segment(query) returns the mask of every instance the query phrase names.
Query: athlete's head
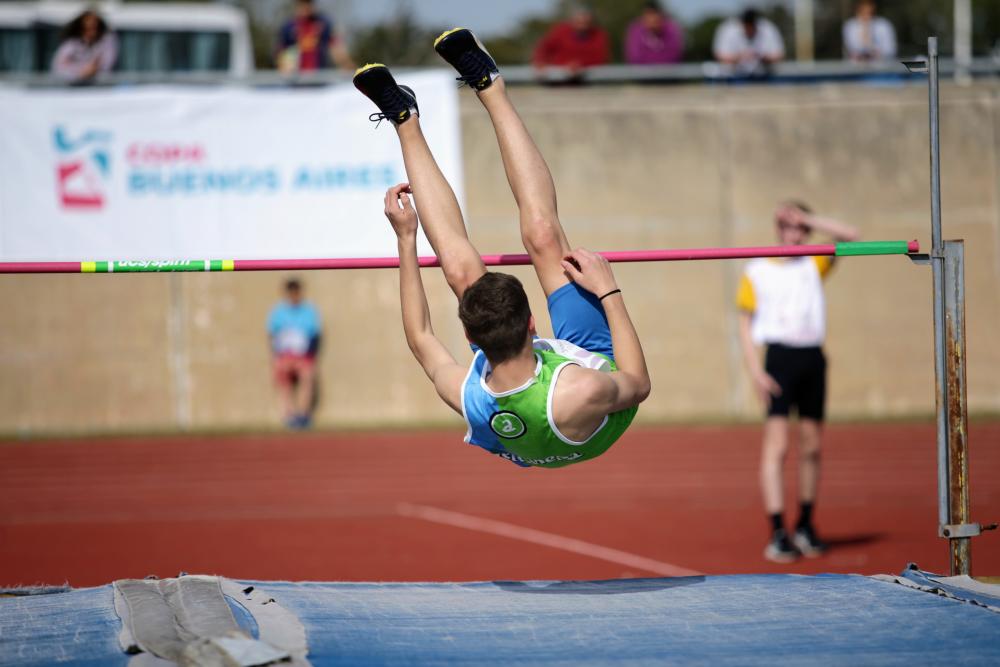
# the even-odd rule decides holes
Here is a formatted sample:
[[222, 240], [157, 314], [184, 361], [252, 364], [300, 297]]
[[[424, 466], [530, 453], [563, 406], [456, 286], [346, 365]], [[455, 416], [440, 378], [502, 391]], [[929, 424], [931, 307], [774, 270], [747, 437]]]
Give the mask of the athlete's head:
[[775, 220], [778, 242], [784, 245], [799, 245], [805, 243], [812, 231], [809, 222], [809, 217], [813, 211], [808, 205], [801, 201], [791, 200], [780, 204], [775, 213]]
[[530, 344], [534, 326], [527, 296], [520, 281], [513, 276], [504, 273], [488, 272], [465, 290], [459, 305], [459, 315], [469, 340], [482, 349], [491, 364], [496, 365], [514, 357]]

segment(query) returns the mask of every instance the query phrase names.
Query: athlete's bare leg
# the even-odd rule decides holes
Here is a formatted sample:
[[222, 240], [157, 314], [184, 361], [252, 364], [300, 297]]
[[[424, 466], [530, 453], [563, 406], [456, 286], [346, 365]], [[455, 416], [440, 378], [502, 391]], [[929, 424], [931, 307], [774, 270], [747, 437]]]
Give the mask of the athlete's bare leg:
[[355, 87], [379, 107], [378, 118], [390, 121], [397, 130], [407, 175], [417, 211], [427, 237], [440, 261], [446, 278], [456, 295], [460, 297], [470, 285], [486, 272], [478, 253], [469, 241], [459, 206], [453, 191], [441, 172], [428, 146], [421, 129], [416, 96], [410, 88], [398, 84], [388, 69], [384, 65], [373, 63], [358, 69], [353, 80]]
[[414, 116], [397, 126], [406, 171], [422, 226], [429, 241], [441, 263], [446, 279], [457, 297], [461, 298], [466, 288], [480, 278], [486, 271], [480, 256], [469, 240], [461, 212], [454, 192], [443, 175], [430, 150], [420, 126], [418, 117]]
[[561, 261], [571, 250], [558, 218], [556, 195], [553, 179], [545, 161], [509, 98], [502, 78], [498, 78], [487, 88], [478, 93], [479, 99], [489, 113], [495, 129], [506, 174], [519, 209], [520, 229], [523, 243], [530, 256], [544, 292], [547, 296], [569, 282], [561, 266]]

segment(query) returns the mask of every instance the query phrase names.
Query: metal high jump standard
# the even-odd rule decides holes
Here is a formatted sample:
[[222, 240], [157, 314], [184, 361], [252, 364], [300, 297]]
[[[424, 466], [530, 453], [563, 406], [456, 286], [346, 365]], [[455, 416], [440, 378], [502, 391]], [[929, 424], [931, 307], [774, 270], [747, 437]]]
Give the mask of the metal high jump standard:
[[913, 263], [932, 266], [936, 399], [939, 536], [948, 540], [951, 575], [969, 575], [971, 571], [971, 538], [997, 528], [997, 524], [982, 525], [970, 521], [968, 442], [966, 327], [965, 320], [964, 240], [942, 240], [941, 204], [939, 58], [937, 37], [929, 37], [927, 59], [903, 62], [909, 71], [928, 73], [930, 146], [932, 247], [930, 253], [908, 255]]

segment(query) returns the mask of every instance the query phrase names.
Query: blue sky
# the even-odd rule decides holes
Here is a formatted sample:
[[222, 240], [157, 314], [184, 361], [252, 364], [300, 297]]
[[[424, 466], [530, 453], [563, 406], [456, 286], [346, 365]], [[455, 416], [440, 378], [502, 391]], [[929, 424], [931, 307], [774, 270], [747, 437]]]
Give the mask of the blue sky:
[[[491, 2], [472, 0], [317, 0], [321, 6], [341, 15], [344, 24], [368, 24], [377, 22], [390, 16], [401, 3], [410, 6], [420, 22], [431, 26], [460, 25], [471, 27], [486, 35], [508, 30], [522, 18], [532, 14], [544, 14], [551, 10], [557, 0], [498, 0]], [[734, 13], [748, 4], [755, 4], [747, 0], [666, 0], [665, 5], [682, 20], [687, 21], [708, 13]], [[764, 0], [756, 5], [773, 4], [768, 0]]]

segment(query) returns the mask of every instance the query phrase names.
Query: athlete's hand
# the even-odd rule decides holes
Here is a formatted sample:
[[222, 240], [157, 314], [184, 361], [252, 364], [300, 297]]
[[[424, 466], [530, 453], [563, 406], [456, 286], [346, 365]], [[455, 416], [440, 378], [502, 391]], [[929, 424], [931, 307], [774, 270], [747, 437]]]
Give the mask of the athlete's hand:
[[410, 194], [411, 190], [408, 183], [401, 183], [389, 189], [386, 194], [384, 211], [398, 238], [415, 237], [418, 225], [418, 217], [413, 205]]
[[609, 262], [603, 256], [582, 248], [578, 248], [567, 255], [561, 262], [565, 274], [574, 282], [583, 288], [599, 297], [617, 289], [617, 284]]
[[766, 409], [770, 409], [772, 397], [780, 396], [782, 392], [780, 386], [773, 376], [762, 370], [753, 375], [753, 383], [755, 392]]

